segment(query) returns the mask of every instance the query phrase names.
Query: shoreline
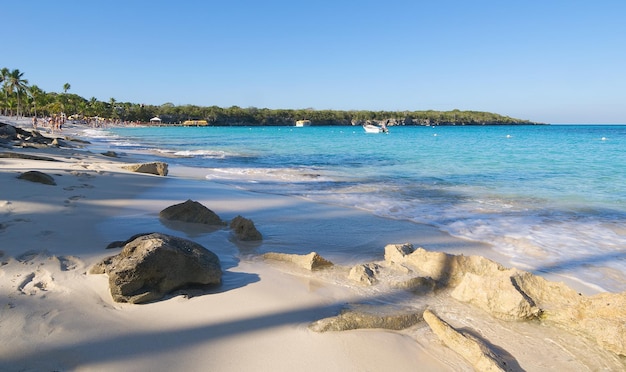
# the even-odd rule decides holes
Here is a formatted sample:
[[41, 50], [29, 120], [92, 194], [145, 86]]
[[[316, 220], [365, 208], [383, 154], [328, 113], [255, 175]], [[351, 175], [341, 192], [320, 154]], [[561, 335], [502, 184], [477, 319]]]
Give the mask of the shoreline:
[[[33, 369], [86, 370], [116, 369], [125, 370], [185, 369], [190, 370], [366, 370], [472, 370], [472, 365], [443, 345], [423, 322], [405, 331], [363, 330], [315, 334], [306, 327], [311, 321], [335, 314], [343, 304], [376, 301], [377, 289], [347, 286], [332, 273], [320, 275], [260, 260], [251, 248], [234, 244], [227, 231], [212, 232], [175, 231], [175, 235], [189, 238], [217, 253], [225, 268], [224, 285], [214, 292], [191, 298], [180, 295], [146, 305], [114, 304], [108, 291], [106, 276], [86, 274], [92, 264], [112, 253], [105, 250], [106, 243], [157, 227], [173, 232], [158, 221], [159, 209], [189, 199], [198, 200], [226, 220], [240, 214], [255, 221], [272, 251], [290, 244], [306, 250], [307, 226], [330, 232], [321, 240], [355, 245], [355, 239], [364, 239], [360, 244], [382, 244], [399, 243], [410, 239], [422, 239], [426, 248], [460, 254], [486, 254], [484, 246], [451, 237], [433, 227], [382, 219], [357, 210], [322, 205], [295, 197], [253, 193], [193, 177], [187, 169], [173, 167], [168, 178], [120, 170], [119, 162], [133, 162], [132, 155], [114, 159], [87, 151], [67, 149], [11, 149], [54, 157], [60, 162], [0, 159], [0, 176], [8, 194], [0, 200], [3, 247], [0, 259], [7, 264], [0, 267], [0, 291], [8, 300], [0, 311], [0, 333], [4, 339], [18, 340], [0, 351], [0, 367], [8, 370]], [[426, 296], [419, 299], [459, 326], [482, 330], [482, 335], [504, 349], [526, 370], [534, 370], [549, 363], [554, 368], [603, 367], [592, 360], [598, 348], [585, 340], [567, 339], [568, 349], [581, 351], [575, 360], [560, 348], [563, 341], [559, 329], [546, 329], [535, 324], [491, 324], [488, 315], [463, 303]], [[13, 178], [20, 171], [36, 169], [52, 174], [58, 186], [28, 185]], [[351, 222], [360, 219], [382, 226], [383, 233], [372, 239], [360, 237]], [[534, 344], [533, 332], [541, 332], [540, 337], [551, 341]], [[624, 363], [623, 359], [606, 356], [606, 363]]]

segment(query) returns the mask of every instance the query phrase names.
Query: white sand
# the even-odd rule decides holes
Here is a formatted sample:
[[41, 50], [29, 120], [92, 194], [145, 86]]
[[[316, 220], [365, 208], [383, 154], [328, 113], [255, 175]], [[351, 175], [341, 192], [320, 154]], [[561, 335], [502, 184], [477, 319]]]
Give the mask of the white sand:
[[[0, 159], [0, 358], [0, 370], [196, 371], [472, 371], [471, 365], [441, 343], [423, 322], [404, 331], [366, 330], [316, 333], [306, 328], [312, 321], [336, 314], [345, 303], [388, 301], [378, 289], [348, 285], [332, 273], [311, 273], [259, 260], [254, 253], [261, 248], [235, 244], [226, 229], [213, 232], [182, 230], [160, 223], [158, 213], [164, 207], [190, 199], [199, 201], [227, 220], [239, 214], [252, 219], [265, 237], [262, 248], [269, 251], [295, 245], [307, 252], [322, 244], [332, 244], [349, 249], [365, 245], [380, 245], [381, 257], [384, 244], [409, 241], [427, 248], [469, 254], [480, 252], [497, 260], [498, 256], [486, 247], [455, 239], [430, 227], [381, 219], [353, 210], [311, 203], [299, 198], [251, 193], [198, 179], [187, 169], [173, 168], [168, 177], [131, 173], [120, 168], [120, 162], [135, 162], [127, 157], [115, 159], [77, 149], [11, 149], [15, 151], [55, 157], [59, 162], [12, 159]], [[180, 295], [143, 306], [112, 302], [106, 276], [86, 274], [90, 267], [99, 260], [117, 252], [103, 249], [113, 240], [125, 240], [133, 234], [157, 230], [191, 239], [219, 254], [224, 270], [224, 285], [206, 294], [190, 298]], [[512, 370], [618, 370], [625, 367], [624, 360], [600, 349], [591, 341], [534, 323], [498, 322], [478, 310], [445, 297], [415, 298], [415, 302], [431, 308], [455, 327], [474, 330], [510, 357]], [[15, 178], [25, 170], [39, 170], [54, 176], [58, 186], [41, 185]], [[373, 237], [357, 227], [362, 223], [379, 228]], [[338, 254], [345, 264], [352, 260], [349, 256]]]

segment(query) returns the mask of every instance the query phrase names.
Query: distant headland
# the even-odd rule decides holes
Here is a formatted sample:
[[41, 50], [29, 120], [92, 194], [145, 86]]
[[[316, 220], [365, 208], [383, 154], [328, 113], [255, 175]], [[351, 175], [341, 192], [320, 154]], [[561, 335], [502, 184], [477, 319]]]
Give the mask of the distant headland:
[[154, 105], [141, 103], [119, 102], [112, 98], [105, 102], [92, 97], [88, 99], [72, 93], [68, 93], [71, 87], [69, 83], [64, 84], [62, 93], [44, 91], [36, 85], [30, 85], [28, 81], [18, 69], [1, 68], [0, 73], [0, 81], [4, 95], [0, 93], [0, 112], [8, 116], [38, 116], [42, 117], [63, 116], [71, 119], [100, 118], [122, 123], [146, 123], [155, 122], [159, 125], [182, 125], [186, 122], [200, 122], [204, 125], [219, 126], [293, 126], [297, 120], [309, 120], [312, 125], [360, 125], [368, 123], [384, 123], [389, 126], [404, 125], [429, 126], [446, 125], [532, 125], [543, 124], [487, 112], [454, 110], [446, 111], [425, 110], [421, 111], [317, 110], [312, 108], [304, 109], [274, 109], [250, 107], [246, 108], [235, 106], [224, 108], [216, 106], [176, 105], [169, 103]]

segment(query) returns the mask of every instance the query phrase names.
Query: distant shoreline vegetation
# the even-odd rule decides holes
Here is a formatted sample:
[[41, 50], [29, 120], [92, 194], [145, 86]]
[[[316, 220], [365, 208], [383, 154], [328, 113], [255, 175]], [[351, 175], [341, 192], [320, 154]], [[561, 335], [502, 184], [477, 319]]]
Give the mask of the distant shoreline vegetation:
[[99, 117], [121, 122], [149, 123], [151, 119], [156, 117], [160, 119], [159, 125], [182, 125], [186, 121], [206, 121], [206, 125], [217, 126], [293, 126], [297, 120], [310, 120], [312, 125], [359, 125], [367, 123], [385, 123], [390, 126], [399, 125], [534, 125], [538, 123], [487, 112], [454, 110], [450, 111], [436, 111], [432, 110], [418, 111], [321, 110], [311, 109], [274, 109], [250, 107], [242, 108], [235, 106], [223, 108], [217, 106], [177, 105], [170, 103], [156, 105], [120, 102], [113, 98], [106, 102], [93, 97], [87, 99], [67, 91], [72, 87], [67, 83], [63, 85], [63, 93], [45, 92], [35, 85], [30, 85], [19, 70], [11, 70], [3, 67], [0, 71], [0, 81], [2, 85], [0, 93], [0, 111], [9, 116], [49, 116], [62, 115], [77, 119]]

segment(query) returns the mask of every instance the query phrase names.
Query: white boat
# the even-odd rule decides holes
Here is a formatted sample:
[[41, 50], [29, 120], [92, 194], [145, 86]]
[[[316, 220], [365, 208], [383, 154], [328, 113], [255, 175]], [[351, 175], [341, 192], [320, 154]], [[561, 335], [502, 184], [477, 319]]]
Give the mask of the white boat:
[[295, 124], [296, 127], [306, 127], [311, 125], [311, 121], [309, 120], [297, 120]]
[[366, 133], [388, 133], [388, 130], [386, 126], [385, 125], [381, 126], [379, 126], [371, 124], [364, 124], [363, 127]]

